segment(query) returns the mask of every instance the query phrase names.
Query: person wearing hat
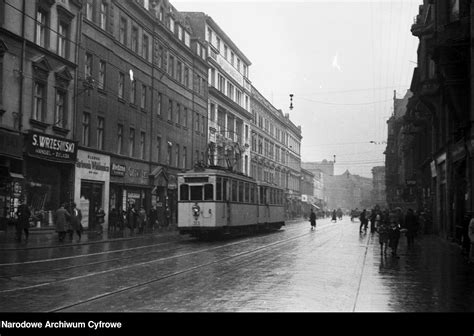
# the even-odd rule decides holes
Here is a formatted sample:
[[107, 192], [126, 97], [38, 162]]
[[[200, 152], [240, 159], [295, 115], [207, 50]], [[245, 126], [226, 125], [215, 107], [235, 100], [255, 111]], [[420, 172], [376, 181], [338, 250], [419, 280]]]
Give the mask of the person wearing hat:
[[55, 217], [56, 231], [58, 232], [58, 236], [59, 242], [65, 241], [64, 240], [64, 239], [66, 235], [67, 230], [68, 232], [70, 226], [70, 222], [69, 222], [71, 217], [70, 213], [65, 208], [66, 204], [63, 202], [58, 210], [57, 209], [55, 213]]
[[31, 214], [31, 213], [28, 207], [25, 203], [23, 198], [19, 199], [20, 204], [18, 208], [16, 213], [18, 218], [16, 226], [16, 241], [21, 242], [22, 234], [23, 230], [25, 233], [25, 241], [28, 241], [29, 233], [29, 221]]
[[77, 233], [79, 242], [81, 239], [82, 226], [81, 222], [82, 218], [82, 214], [80, 209], [78, 209], [76, 203], [72, 203], [71, 211], [70, 216], [71, 214], [71, 219], [70, 221], [71, 225], [71, 229], [69, 232], [71, 242], [73, 239], [73, 235], [74, 231]]

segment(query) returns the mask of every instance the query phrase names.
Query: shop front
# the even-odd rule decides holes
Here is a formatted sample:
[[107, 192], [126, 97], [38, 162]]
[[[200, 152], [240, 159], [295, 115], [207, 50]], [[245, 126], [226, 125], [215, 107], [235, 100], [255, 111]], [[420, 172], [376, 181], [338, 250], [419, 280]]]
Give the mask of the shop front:
[[156, 207], [159, 225], [166, 226], [176, 224], [178, 219], [177, 202], [178, 201], [177, 194], [177, 172], [171, 171], [164, 167], [158, 166], [153, 171], [150, 176], [154, 187], [152, 191], [152, 206]]
[[87, 151], [83, 150], [79, 150], [77, 154], [77, 161], [75, 169], [75, 184], [74, 201], [82, 213], [82, 224], [84, 228], [92, 231], [96, 230], [100, 230], [99, 224], [96, 220], [96, 215], [99, 209], [105, 210], [105, 222], [103, 225], [104, 230], [108, 225], [108, 219], [109, 203], [106, 201], [109, 197], [110, 169], [110, 156]]
[[23, 195], [27, 205], [30, 207], [33, 214], [40, 219], [39, 226], [53, 226], [52, 215], [59, 207], [62, 202], [70, 202], [73, 198], [73, 192], [74, 186], [73, 181], [74, 167], [77, 157], [77, 142], [71, 140], [33, 131], [30, 131], [26, 137], [25, 176], [24, 191]]
[[13, 224], [14, 214], [18, 206], [18, 203], [23, 191], [24, 185], [24, 178], [22, 173], [23, 157], [23, 139], [20, 134], [8, 130], [0, 129], [0, 231], [5, 231], [8, 223]]
[[111, 174], [110, 181], [110, 187], [109, 208], [126, 211], [131, 207], [137, 210], [143, 207], [148, 214], [151, 207], [150, 195], [151, 193], [151, 187], [149, 184], [149, 168], [148, 164], [137, 162], [132, 162], [124, 159], [111, 157], [111, 161], [110, 170]]

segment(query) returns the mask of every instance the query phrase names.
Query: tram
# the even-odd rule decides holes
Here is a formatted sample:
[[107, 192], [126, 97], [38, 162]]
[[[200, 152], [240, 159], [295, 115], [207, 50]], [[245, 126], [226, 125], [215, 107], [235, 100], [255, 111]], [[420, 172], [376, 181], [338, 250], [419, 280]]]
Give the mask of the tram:
[[285, 225], [284, 198], [284, 190], [272, 184], [258, 182], [251, 177], [219, 167], [210, 167], [206, 168], [196, 168], [187, 172], [178, 174], [178, 229], [181, 234], [187, 234], [204, 239], [215, 238], [228, 234], [251, 233], [264, 230], [277, 230]]

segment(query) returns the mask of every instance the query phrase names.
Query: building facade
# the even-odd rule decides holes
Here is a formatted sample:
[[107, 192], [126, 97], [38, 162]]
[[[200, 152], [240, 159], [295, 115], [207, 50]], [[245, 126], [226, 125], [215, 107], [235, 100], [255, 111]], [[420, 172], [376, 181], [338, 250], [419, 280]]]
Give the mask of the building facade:
[[250, 105], [251, 84], [249, 78], [249, 69], [251, 62], [212, 18], [204, 13], [196, 12], [184, 12], [185, 17], [189, 21], [194, 32], [198, 38], [206, 43], [209, 67], [208, 74], [209, 95], [208, 102], [208, 159], [206, 164], [224, 167], [249, 175], [250, 155], [250, 124], [251, 120]]
[[275, 184], [286, 190], [286, 209], [288, 218], [298, 217], [302, 215], [301, 184], [301, 142], [302, 138], [301, 131], [301, 126], [294, 125], [289, 118], [289, 113], [284, 115], [282, 111], [275, 108], [256, 88], [252, 86], [251, 105], [252, 113], [251, 136], [251, 152], [250, 175], [257, 180]]
[[206, 50], [204, 43], [194, 38], [191, 28], [182, 15], [167, 1], [154, 2], [142, 1], [96, 1], [88, 0], [84, 2], [80, 44], [76, 124], [76, 137], [79, 142], [79, 156], [76, 166], [74, 200], [89, 217], [83, 223], [93, 230], [95, 224], [94, 213], [99, 206], [108, 214], [112, 209], [123, 210], [143, 207], [147, 212], [153, 207], [157, 208], [158, 220], [161, 224], [172, 224], [177, 222], [177, 172], [191, 168], [198, 160], [204, 160], [207, 146], [207, 73]]
[[403, 126], [407, 135], [404, 142], [406, 166], [404, 172], [414, 191], [414, 201], [418, 210], [430, 213], [429, 217], [433, 219], [428, 230], [437, 233], [450, 240], [460, 240], [463, 222], [472, 216], [474, 206], [472, 185], [473, 177], [473, 139], [474, 131], [472, 127], [474, 116], [472, 106], [473, 80], [471, 75], [473, 62], [472, 21], [473, 3], [465, 0], [451, 1], [423, 1], [411, 29], [413, 35], [419, 38], [417, 67], [415, 67], [410, 90], [414, 93], [408, 104]]
[[74, 100], [77, 90], [76, 83], [78, 75], [78, 40], [80, 26], [82, 2], [73, 0], [57, 2], [49, 0], [37, 1], [12, 0], [0, 2], [0, 176], [0, 219], [4, 223], [12, 218], [20, 200], [24, 200], [32, 209], [33, 213], [42, 213], [42, 226], [52, 225], [52, 212], [58, 208], [61, 202], [68, 200], [72, 197], [74, 186], [74, 167], [77, 157], [77, 143], [74, 138]]
[[386, 208], [387, 202], [386, 203], [385, 172], [385, 167], [383, 166], [372, 167], [372, 180], [373, 184], [372, 193], [372, 202], [374, 206], [377, 205], [381, 208]]

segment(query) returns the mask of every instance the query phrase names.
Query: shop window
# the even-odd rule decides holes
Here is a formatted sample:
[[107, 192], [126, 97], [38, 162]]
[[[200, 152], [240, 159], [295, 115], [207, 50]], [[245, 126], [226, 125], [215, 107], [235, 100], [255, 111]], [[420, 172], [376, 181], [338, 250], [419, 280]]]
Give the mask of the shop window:
[[189, 186], [186, 184], [182, 184], [180, 187], [180, 199], [181, 201], [185, 201], [189, 200]]
[[212, 184], [205, 184], [204, 189], [204, 200], [213, 200], [214, 198], [213, 186], [214, 187]]

